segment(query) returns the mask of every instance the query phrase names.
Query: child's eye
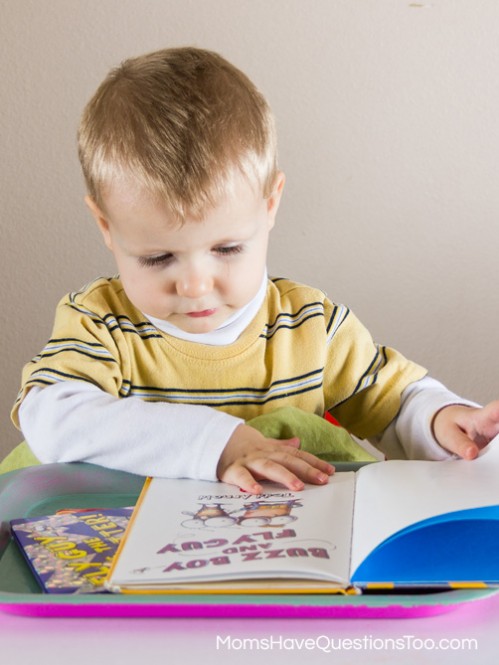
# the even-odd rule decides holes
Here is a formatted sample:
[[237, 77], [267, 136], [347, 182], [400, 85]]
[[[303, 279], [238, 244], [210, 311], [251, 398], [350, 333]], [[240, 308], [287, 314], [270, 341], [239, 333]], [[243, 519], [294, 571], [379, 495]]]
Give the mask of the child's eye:
[[162, 255], [147, 257], [139, 257], [138, 261], [140, 265], [144, 267], [148, 267], [163, 266], [169, 264], [174, 258], [172, 254], [167, 254]]
[[224, 256], [236, 255], [243, 251], [243, 245], [230, 245], [228, 246], [223, 246], [217, 247], [213, 250], [218, 254]]

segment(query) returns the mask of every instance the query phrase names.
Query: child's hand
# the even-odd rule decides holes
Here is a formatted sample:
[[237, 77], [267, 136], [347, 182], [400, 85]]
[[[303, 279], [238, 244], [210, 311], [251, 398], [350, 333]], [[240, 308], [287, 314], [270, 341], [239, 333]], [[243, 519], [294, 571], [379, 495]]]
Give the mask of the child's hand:
[[237, 486], [247, 492], [258, 494], [264, 490], [257, 480], [265, 479], [284, 484], [289, 490], [298, 491], [304, 488], [304, 482], [323, 485], [334, 472], [334, 467], [309, 453], [299, 450], [299, 438], [282, 440], [267, 438], [255, 429], [247, 425], [239, 425], [233, 433], [221, 455], [217, 469], [217, 475], [220, 480]]
[[480, 449], [484, 448], [499, 432], [499, 400], [490, 403], [482, 408], [476, 408], [457, 405], [448, 406], [439, 411], [434, 417], [432, 426], [434, 434], [439, 444], [446, 449], [462, 458], [470, 460], [476, 458]]

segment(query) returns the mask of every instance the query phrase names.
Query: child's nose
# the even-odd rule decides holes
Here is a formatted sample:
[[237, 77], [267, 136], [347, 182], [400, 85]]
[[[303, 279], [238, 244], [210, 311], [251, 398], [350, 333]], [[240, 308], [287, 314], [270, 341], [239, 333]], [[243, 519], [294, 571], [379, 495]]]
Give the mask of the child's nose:
[[177, 280], [176, 287], [178, 295], [183, 297], [192, 298], [198, 298], [210, 293], [213, 289], [214, 281], [212, 277], [204, 272], [189, 272], [183, 275]]

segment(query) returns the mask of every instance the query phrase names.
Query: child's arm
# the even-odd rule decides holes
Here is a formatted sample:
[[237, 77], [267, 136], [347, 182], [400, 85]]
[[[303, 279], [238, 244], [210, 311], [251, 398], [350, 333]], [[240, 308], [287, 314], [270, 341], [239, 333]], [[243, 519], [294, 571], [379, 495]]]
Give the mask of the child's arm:
[[484, 407], [472, 407], [460, 405], [452, 405], [442, 408], [434, 417], [432, 425], [435, 437], [442, 447], [464, 459], [474, 459], [478, 454], [493, 438], [499, 434], [499, 400], [490, 403]]
[[387, 459], [397, 459], [402, 458], [413, 459], [442, 460], [452, 458], [452, 453], [441, 446], [437, 441], [432, 430], [432, 422], [436, 413], [447, 406], [456, 405], [476, 407], [480, 405], [463, 398], [450, 391], [440, 382], [427, 376], [422, 379], [409, 385], [402, 393], [400, 409], [396, 417], [379, 437], [372, 438], [372, 442], [386, 455]]
[[216, 466], [221, 453], [232, 433], [243, 420], [209, 407], [171, 404], [164, 402], [147, 402], [137, 397], [117, 398], [88, 383], [77, 381], [66, 381], [43, 388], [33, 387], [20, 405], [19, 416], [21, 429], [33, 453], [43, 463], [83, 461], [144, 476], [183, 477], [216, 480]]
[[250, 426], [242, 424], [235, 429], [223, 451], [217, 466], [217, 475], [220, 480], [237, 486], [248, 492], [257, 494], [262, 492], [264, 488], [256, 481], [266, 479], [281, 483], [291, 490], [296, 491], [303, 489], [305, 482], [316, 484], [325, 484], [335, 468], [311, 454], [299, 449], [299, 438], [280, 440], [267, 438]]
[[[231, 467], [223, 479], [238, 485], [242, 474], [241, 486], [244, 482], [244, 468], [247, 464], [260, 478], [267, 477], [288, 485], [299, 478], [316, 483], [317, 468], [326, 474], [332, 472], [332, 467], [310, 454], [297, 449], [299, 439], [282, 441], [266, 438], [253, 428], [243, 425], [245, 421], [209, 407], [171, 404], [164, 402], [146, 402], [139, 398], [116, 398], [87, 383], [71, 381], [40, 388], [32, 388], [22, 403], [19, 413], [21, 428], [29, 445], [39, 460], [46, 463], [84, 461], [145, 476], [185, 477], [215, 480], [219, 476], [217, 465], [222, 454]], [[254, 444], [255, 450], [247, 449]]]

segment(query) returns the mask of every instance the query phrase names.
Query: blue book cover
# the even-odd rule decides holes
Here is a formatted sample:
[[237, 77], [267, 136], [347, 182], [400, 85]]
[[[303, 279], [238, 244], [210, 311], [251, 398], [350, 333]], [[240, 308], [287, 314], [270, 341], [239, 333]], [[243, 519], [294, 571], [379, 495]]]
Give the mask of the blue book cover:
[[73, 593], [99, 593], [106, 592], [103, 585], [113, 558], [130, 518], [133, 507], [108, 509], [89, 509], [60, 511], [56, 514], [48, 516], [15, 519], [10, 522], [12, 534], [44, 592], [64, 594]]

